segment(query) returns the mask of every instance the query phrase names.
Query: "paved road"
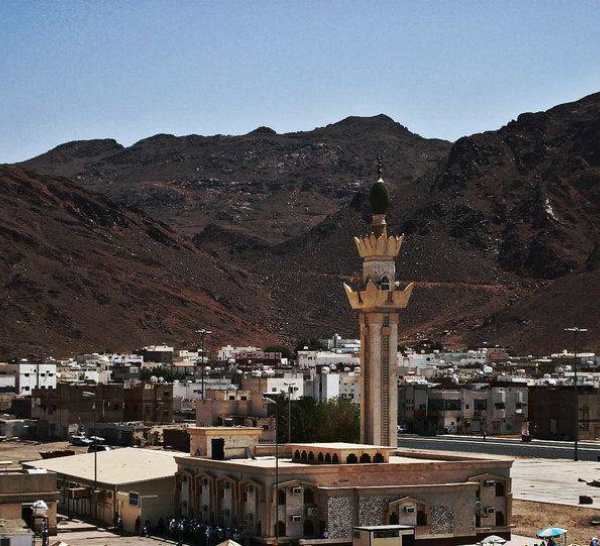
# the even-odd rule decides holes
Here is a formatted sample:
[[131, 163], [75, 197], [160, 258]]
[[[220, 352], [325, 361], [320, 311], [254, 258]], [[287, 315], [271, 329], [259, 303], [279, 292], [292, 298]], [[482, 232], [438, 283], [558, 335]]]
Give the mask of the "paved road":
[[[410, 435], [400, 435], [398, 442], [399, 447], [419, 449], [450, 451], [457, 451], [465, 453], [479, 453], [517, 457], [531, 457], [551, 459], [561, 459], [574, 460], [574, 446], [573, 442], [534, 440], [530, 442], [522, 442], [518, 439], [512, 439], [488, 437], [486, 441], [479, 437], [448, 435], [429, 437]], [[591, 442], [578, 442], [578, 457], [580, 461], [600, 461], [600, 444]]]

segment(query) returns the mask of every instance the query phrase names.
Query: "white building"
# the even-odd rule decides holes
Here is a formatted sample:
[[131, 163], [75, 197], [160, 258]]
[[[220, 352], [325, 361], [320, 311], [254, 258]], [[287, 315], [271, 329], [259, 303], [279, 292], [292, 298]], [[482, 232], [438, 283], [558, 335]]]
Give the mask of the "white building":
[[[6, 373], [3, 374], [4, 378], [14, 376], [15, 391], [17, 395], [30, 395], [35, 388], [48, 389], [55, 389], [57, 382], [57, 367], [56, 362], [50, 361], [39, 364], [30, 363], [24, 360], [16, 364], [5, 364], [1, 371]], [[5, 381], [10, 381], [6, 378]]]
[[305, 393], [316, 400], [322, 402], [340, 397], [348, 399], [358, 404], [360, 400], [360, 367], [356, 366], [352, 369], [334, 365], [330, 368], [329, 366], [323, 366], [318, 369], [316, 373], [312, 373], [309, 379], [305, 381]]
[[256, 347], [249, 346], [245, 347], [235, 347], [228, 345], [223, 347], [217, 351], [217, 359], [220, 361], [227, 361], [231, 359], [235, 360], [236, 356], [240, 353], [249, 353], [258, 351], [262, 350], [260, 348]]
[[346, 353], [331, 351], [314, 351], [304, 350], [298, 352], [298, 367], [302, 370], [309, 370], [313, 371], [320, 366], [348, 366], [352, 367], [360, 365], [360, 359], [359, 352]]

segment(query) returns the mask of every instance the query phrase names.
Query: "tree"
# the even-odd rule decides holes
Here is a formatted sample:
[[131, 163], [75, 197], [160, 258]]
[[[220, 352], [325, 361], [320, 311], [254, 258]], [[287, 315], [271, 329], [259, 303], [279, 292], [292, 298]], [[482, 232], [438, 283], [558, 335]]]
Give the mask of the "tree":
[[185, 374], [178, 372], [174, 372], [169, 369], [158, 366], [151, 369], [146, 368], [142, 368], [140, 375], [140, 379], [147, 381], [153, 376], [157, 377], [162, 377], [164, 381], [170, 383], [174, 381], [175, 379], [180, 380], [185, 380]]
[[296, 341], [295, 348], [295, 352], [297, 355], [298, 351], [305, 350], [317, 351], [327, 349], [322, 342], [316, 338], [309, 338], [311, 339], [303, 338], [305, 339], [300, 339]]
[[358, 406], [348, 399], [340, 398], [331, 399], [325, 402], [317, 402], [314, 398], [305, 396], [297, 400], [292, 400], [290, 406], [286, 394], [282, 393], [277, 398], [279, 418], [278, 429], [278, 440], [283, 443], [288, 440], [288, 416], [291, 412], [291, 441], [296, 442], [358, 442], [360, 435], [359, 421], [360, 417]]

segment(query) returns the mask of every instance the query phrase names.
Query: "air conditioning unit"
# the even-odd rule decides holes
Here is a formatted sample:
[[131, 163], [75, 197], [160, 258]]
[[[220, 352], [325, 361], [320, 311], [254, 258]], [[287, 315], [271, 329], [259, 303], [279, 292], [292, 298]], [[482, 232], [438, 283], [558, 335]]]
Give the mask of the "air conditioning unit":
[[292, 487], [292, 493], [297, 494], [301, 494], [302, 492], [302, 487], [300, 486], [294, 486], [296, 487]]
[[315, 507], [309, 507], [307, 510], [307, 515], [313, 517], [318, 515], [318, 509]]
[[291, 517], [291, 521], [294, 522], [301, 522], [302, 520], [302, 516], [300, 515], [292, 515]]
[[254, 485], [250, 484], [247, 484], [245, 487], [245, 491], [248, 493], [250, 493], [254, 492]]
[[494, 507], [488, 507], [490, 506], [486, 507], [485, 508], [485, 513], [490, 514], [494, 513], [495, 511]]
[[409, 506], [404, 506], [403, 509], [405, 513], [414, 513], [415, 511], [415, 507], [411, 505]]
[[495, 486], [496, 483], [495, 480], [487, 479], [489, 480], [484, 480], [483, 483], [484, 486], [487, 487]]
[[475, 510], [477, 511], [481, 511], [482, 507], [482, 502], [480, 501], [475, 501]]

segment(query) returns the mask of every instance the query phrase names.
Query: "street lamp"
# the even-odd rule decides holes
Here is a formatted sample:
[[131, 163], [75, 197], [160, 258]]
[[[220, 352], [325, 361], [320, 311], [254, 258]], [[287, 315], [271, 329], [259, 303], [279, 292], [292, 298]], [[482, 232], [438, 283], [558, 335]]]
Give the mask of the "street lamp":
[[275, 406], [275, 521], [275, 546], [278, 546], [279, 542], [279, 470], [278, 447], [279, 447], [278, 440], [278, 430], [279, 414], [277, 400], [270, 398], [271, 394], [264, 394], [263, 399], [267, 405], [274, 404]]
[[211, 332], [210, 330], [203, 328], [196, 330], [196, 333], [200, 335], [201, 341], [200, 362], [203, 363], [205, 362], [204, 354], [205, 338], [208, 335], [212, 334], [212, 330]]
[[570, 328], [565, 328], [565, 331], [572, 332], [573, 334], [573, 346], [574, 358], [573, 362], [574, 378], [574, 401], [575, 407], [574, 412], [575, 422], [574, 445], [574, 461], [578, 461], [578, 450], [579, 428], [579, 414], [578, 391], [578, 379], [577, 372], [578, 368], [577, 361], [577, 335], [588, 331], [586, 328], [572, 327]]
[[201, 369], [201, 386], [202, 400], [206, 399], [205, 398], [204, 375], [206, 371], [207, 373], [211, 371], [211, 367], [209, 366], [202, 366]]
[[98, 492], [97, 469], [97, 429], [96, 431], [97, 423], [96, 400], [96, 393], [89, 391], [85, 391], [82, 393], [84, 398], [94, 398], [92, 405], [94, 422], [93, 426], [94, 436], [93, 434], [94, 457], [94, 518], [97, 522], [98, 516], [98, 501], [97, 496]]

